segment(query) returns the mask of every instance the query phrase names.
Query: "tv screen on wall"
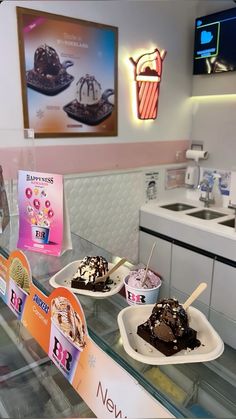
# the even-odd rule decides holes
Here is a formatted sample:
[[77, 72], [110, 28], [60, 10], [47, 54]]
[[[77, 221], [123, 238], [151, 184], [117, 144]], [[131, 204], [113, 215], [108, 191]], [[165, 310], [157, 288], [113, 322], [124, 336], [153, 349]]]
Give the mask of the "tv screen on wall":
[[236, 70], [236, 47], [235, 43], [236, 37], [236, 7], [226, 10], [197, 18], [195, 21], [195, 31], [194, 54], [193, 75], [221, 73]]

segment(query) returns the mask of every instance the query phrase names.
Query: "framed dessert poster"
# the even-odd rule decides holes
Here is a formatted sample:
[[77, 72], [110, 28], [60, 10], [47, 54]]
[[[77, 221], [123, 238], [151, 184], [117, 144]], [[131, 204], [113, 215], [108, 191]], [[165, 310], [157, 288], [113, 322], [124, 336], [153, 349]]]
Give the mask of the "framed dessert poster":
[[24, 127], [34, 129], [36, 138], [45, 137], [96, 136], [117, 136], [117, 83], [118, 27], [111, 26], [24, 8], [16, 7], [17, 15], [22, 91]]

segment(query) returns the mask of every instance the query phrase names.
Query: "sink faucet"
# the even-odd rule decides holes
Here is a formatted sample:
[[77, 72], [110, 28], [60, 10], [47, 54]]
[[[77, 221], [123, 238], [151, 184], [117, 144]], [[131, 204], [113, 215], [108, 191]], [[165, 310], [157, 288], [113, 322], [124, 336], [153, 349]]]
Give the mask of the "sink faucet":
[[209, 208], [210, 204], [212, 204], [216, 201], [213, 200], [215, 199], [210, 197], [210, 192], [211, 190], [209, 182], [207, 179], [203, 179], [200, 183], [198, 187], [200, 190], [201, 188], [201, 186], [204, 185], [206, 190], [206, 196], [202, 196], [202, 193], [199, 199], [200, 201], [204, 202], [204, 207]]

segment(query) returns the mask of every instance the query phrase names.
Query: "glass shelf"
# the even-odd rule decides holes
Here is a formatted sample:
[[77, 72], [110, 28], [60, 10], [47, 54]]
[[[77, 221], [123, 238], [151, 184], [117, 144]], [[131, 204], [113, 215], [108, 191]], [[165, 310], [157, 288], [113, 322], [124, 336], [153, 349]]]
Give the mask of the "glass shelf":
[[[102, 299], [96, 299], [87, 296], [77, 295], [83, 307], [85, 313], [90, 336], [104, 351], [124, 368], [151, 394], [169, 410], [175, 417], [198, 418], [236, 418], [236, 404], [235, 400], [236, 388], [236, 351], [227, 346], [222, 356], [215, 361], [204, 363], [157, 366], [150, 366], [134, 360], [124, 351], [117, 322], [117, 316], [121, 309], [127, 306], [123, 291], [111, 297]], [[7, 368], [1, 375], [8, 374], [14, 374], [6, 383], [12, 384], [15, 392], [21, 392], [21, 386], [29, 386], [33, 392], [35, 388], [42, 388], [42, 400], [39, 396], [30, 410], [25, 403], [18, 405], [19, 412], [10, 411], [8, 417], [39, 417], [94, 417], [94, 414], [90, 411], [67, 381], [45, 355], [33, 339], [27, 336], [27, 332], [15, 319], [8, 309], [2, 302], [0, 314], [4, 321], [0, 323], [7, 326], [7, 330], [1, 331], [1, 355], [6, 352], [7, 359], [0, 362]], [[115, 258], [111, 253], [72, 233], [73, 250], [69, 250], [60, 257], [48, 256], [37, 253], [24, 251], [30, 263], [34, 282], [48, 296], [53, 290], [49, 283], [50, 277], [72, 261], [80, 259], [87, 255], [102, 255], [110, 262], [114, 262]], [[18, 217], [11, 217], [11, 221], [4, 232], [0, 237], [0, 252], [7, 258], [9, 251], [16, 249], [18, 229]], [[6, 417], [3, 415], [7, 399], [9, 407], [17, 404], [10, 401], [11, 394], [4, 393], [4, 385], [0, 389], [0, 417]], [[41, 376], [43, 378], [46, 370], [49, 380], [53, 380], [53, 395], [48, 394], [48, 389], [43, 386]], [[29, 359], [22, 357], [17, 340], [29, 355]], [[48, 407], [39, 413], [40, 403]], [[63, 397], [60, 396], [62, 390]], [[11, 360], [14, 359], [14, 365]]]

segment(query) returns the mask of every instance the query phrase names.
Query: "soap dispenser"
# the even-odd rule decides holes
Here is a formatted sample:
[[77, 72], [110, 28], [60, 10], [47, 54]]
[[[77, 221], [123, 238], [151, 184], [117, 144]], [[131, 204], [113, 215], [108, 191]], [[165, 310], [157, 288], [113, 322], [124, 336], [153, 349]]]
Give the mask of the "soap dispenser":
[[213, 176], [214, 181], [212, 191], [212, 196], [214, 200], [215, 205], [218, 207], [222, 207], [223, 205], [223, 200], [221, 192], [220, 184], [220, 180], [221, 178], [220, 174], [214, 173]]

